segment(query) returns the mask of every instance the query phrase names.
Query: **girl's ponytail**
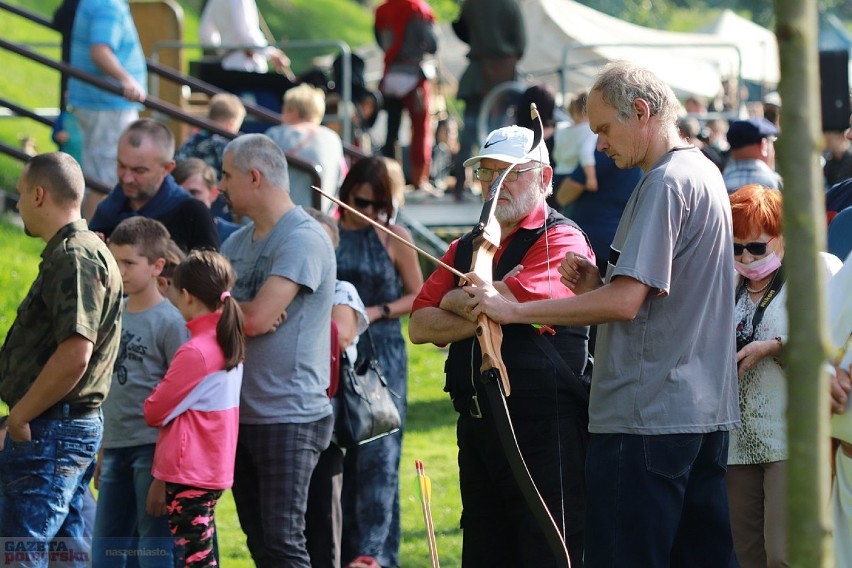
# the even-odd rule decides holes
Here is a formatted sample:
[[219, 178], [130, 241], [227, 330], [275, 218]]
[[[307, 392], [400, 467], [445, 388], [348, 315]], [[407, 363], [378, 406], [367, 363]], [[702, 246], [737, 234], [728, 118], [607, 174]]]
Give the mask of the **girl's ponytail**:
[[222, 307], [222, 314], [217, 325], [217, 341], [223, 351], [225, 358], [225, 370], [229, 370], [237, 366], [245, 358], [245, 340], [243, 315], [238, 303], [231, 295], [230, 291], [236, 280], [235, 272], [227, 259], [216, 251], [196, 250], [190, 253], [176, 269], [173, 278], [173, 285], [179, 290], [183, 289], [200, 300], [212, 313]]
[[244, 360], [246, 347], [243, 313], [238, 303], [231, 295], [230, 291], [226, 290], [220, 294], [220, 301], [223, 306], [222, 315], [217, 326], [217, 341], [222, 349], [225, 356], [225, 370], [229, 370], [235, 367]]

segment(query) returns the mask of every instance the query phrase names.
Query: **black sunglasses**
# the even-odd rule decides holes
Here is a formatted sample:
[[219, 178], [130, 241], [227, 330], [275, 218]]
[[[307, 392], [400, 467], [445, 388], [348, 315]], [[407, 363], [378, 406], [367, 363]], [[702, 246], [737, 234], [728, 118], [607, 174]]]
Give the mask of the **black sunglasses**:
[[385, 205], [381, 202], [372, 200], [365, 199], [360, 197], [353, 197], [353, 202], [355, 207], [363, 210], [371, 207], [375, 210], [383, 209]]
[[761, 256], [767, 253], [767, 245], [776, 237], [771, 237], [767, 242], [753, 242], [741, 244], [739, 243], [734, 243], [733, 247], [735, 256], [741, 256], [746, 249], [752, 256]]

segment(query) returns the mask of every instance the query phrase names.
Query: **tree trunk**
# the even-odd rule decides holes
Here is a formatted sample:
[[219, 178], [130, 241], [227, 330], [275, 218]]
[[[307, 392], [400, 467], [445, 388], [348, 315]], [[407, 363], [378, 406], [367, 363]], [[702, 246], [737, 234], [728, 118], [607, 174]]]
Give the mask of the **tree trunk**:
[[819, 152], [822, 146], [817, 41], [817, 0], [776, 0], [776, 33], [780, 50], [781, 80], [779, 90], [783, 103], [781, 118], [782, 135], [778, 145], [778, 165], [784, 180], [784, 203], [785, 271], [788, 289], [789, 337], [783, 356], [788, 384], [788, 429], [789, 451], [788, 474], [788, 538], [791, 566], [802, 568], [828, 568], [834, 565], [828, 510], [830, 481], [829, 432], [829, 385], [822, 366], [827, 357], [826, 318], [822, 300], [824, 285], [817, 251], [825, 249], [825, 215]]

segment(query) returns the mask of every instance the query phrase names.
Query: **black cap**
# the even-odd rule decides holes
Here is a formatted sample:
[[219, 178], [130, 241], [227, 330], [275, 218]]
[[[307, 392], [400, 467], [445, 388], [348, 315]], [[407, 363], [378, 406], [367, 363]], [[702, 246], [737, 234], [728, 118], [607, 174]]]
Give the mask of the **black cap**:
[[754, 144], [759, 144], [765, 138], [772, 136], [777, 136], [779, 132], [775, 124], [764, 118], [751, 118], [753, 119], [735, 121], [730, 124], [727, 136], [728, 143], [732, 149], [736, 149]]

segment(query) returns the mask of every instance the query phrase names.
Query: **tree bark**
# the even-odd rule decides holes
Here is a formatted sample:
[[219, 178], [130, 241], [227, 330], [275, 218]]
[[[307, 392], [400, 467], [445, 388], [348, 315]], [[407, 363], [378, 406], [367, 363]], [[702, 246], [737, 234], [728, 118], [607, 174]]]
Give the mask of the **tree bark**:
[[827, 348], [826, 317], [823, 303], [824, 285], [818, 252], [825, 249], [825, 215], [819, 152], [822, 146], [819, 86], [817, 0], [776, 0], [776, 33], [780, 50], [781, 80], [779, 90], [783, 103], [781, 118], [782, 135], [778, 144], [778, 165], [784, 180], [784, 222], [785, 252], [784, 261], [788, 290], [789, 337], [783, 356], [788, 384], [788, 432], [789, 450], [788, 473], [788, 538], [791, 566], [803, 568], [828, 568], [834, 565], [829, 518], [830, 463], [829, 450], [829, 383], [822, 365], [828, 358]]

